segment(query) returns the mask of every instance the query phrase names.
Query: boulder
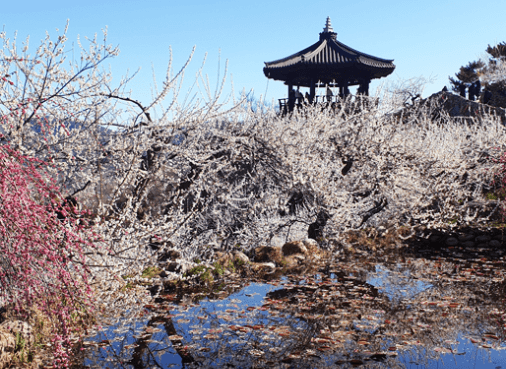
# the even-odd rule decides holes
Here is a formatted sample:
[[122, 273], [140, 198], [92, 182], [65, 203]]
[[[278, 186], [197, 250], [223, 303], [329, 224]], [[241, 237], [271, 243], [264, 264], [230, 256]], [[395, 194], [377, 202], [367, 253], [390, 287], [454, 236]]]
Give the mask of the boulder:
[[504, 123], [506, 122], [506, 109], [500, 106], [506, 106], [506, 98], [504, 102], [497, 98], [489, 100], [486, 105], [476, 101], [472, 101], [453, 93], [441, 91], [432, 95], [427, 98], [422, 100], [414, 106], [406, 107], [392, 114], [393, 116], [403, 120], [413, 115], [422, 114], [424, 111], [430, 115], [434, 121], [449, 116], [466, 123], [470, 123], [481, 122], [484, 117], [491, 115], [495, 116]]
[[475, 242], [471, 241], [466, 241], [462, 243], [462, 246], [466, 248], [473, 248], [475, 246]]
[[242, 252], [238, 251], [234, 251], [233, 254], [233, 259], [235, 264], [248, 264], [250, 261], [247, 255], [246, 255]]
[[446, 240], [446, 245], [451, 246], [455, 246], [459, 244], [459, 240], [457, 238], [453, 237], [448, 237]]
[[303, 241], [303, 242], [307, 249], [308, 248], [310, 250], [316, 248], [318, 248], [318, 244], [316, 240], [309, 238], [308, 238]]
[[471, 234], [462, 234], [458, 236], [458, 240], [461, 242], [472, 241], [474, 238], [475, 237]]
[[10, 332], [14, 337], [18, 334], [25, 340], [25, 344], [30, 345], [34, 342], [35, 339], [31, 325], [26, 322], [18, 320], [9, 320], [0, 324], [0, 330]]
[[169, 272], [177, 272], [181, 270], [181, 268], [180, 264], [174, 261], [168, 263], [167, 264], [164, 269], [168, 271]]
[[308, 250], [304, 243], [301, 241], [293, 241], [291, 242], [285, 243], [282, 248], [282, 252], [284, 256], [288, 256], [296, 254], [307, 254]]
[[181, 253], [178, 251], [174, 249], [170, 249], [161, 253], [158, 257], [158, 261], [162, 262], [169, 261], [174, 261], [179, 258], [181, 257]]
[[499, 241], [494, 239], [494, 240], [489, 241], [488, 245], [491, 247], [496, 248], [501, 247], [502, 243]]
[[255, 272], [259, 273], [263, 273], [270, 274], [275, 272], [276, 270], [276, 266], [274, 263], [270, 262], [266, 262], [264, 263], [256, 263], [251, 265], [251, 269]]
[[491, 237], [488, 235], [481, 235], [477, 237], [476, 237], [475, 241], [478, 243], [485, 243], [491, 240]]
[[306, 260], [306, 256], [303, 254], [293, 254], [284, 258], [282, 265], [283, 267], [288, 268], [292, 268], [299, 265], [303, 264]]
[[225, 267], [229, 267], [231, 265], [236, 266], [240, 266], [246, 264], [250, 262], [249, 258], [242, 252], [238, 251], [234, 251], [232, 252], [227, 253], [221, 252], [215, 252], [216, 262]]
[[14, 335], [8, 331], [4, 329], [0, 328], [0, 367], [8, 367], [5, 365], [10, 362], [15, 349], [16, 344], [16, 340]]
[[0, 351], [1, 353], [6, 352], [13, 352], [15, 347], [15, 336], [8, 331], [4, 329], [0, 329]]
[[283, 258], [283, 254], [281, 248], [277, 247], [267, 246], [260, 246], [255, 249], [255, 253], [254, 260], [256, 262], [270, 262], [280, 264]]

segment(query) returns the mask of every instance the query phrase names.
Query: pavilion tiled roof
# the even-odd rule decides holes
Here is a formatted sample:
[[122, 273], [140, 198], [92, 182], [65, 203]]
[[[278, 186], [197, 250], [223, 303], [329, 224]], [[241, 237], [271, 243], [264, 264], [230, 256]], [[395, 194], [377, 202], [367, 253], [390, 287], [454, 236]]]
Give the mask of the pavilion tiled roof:
[[362, 53], [353, 49], [334, 39], [324, 39], [299, 52], [285, 58], [270, 62], [265, 62], [266, 68], [280, 68], [300, 63], [311, 64], [326, 64], [330, 65], [354, 63], [380, 68], [384, 68], [391, 69], [396, 68], [392, 60], [383, 59]]
[[[292, 55], [281, 59], [270, 62], [265, 62], [264, 72], [267, 77], [279, 80], [296, 79], [294, 84], [297, 84], [297, 78], [302, 85], [307, 82], [309, 73], [313, 76], [318, 74], [316, 70], [320, 70], [322, 75], [320, 80], [329, 79], [329, 80], [342, 78], [346, 74], [355, 73], [359, 79], [360, 77], [371, 78], [378, 78], [386, 76], [393, 72], [395, 66], [392, 60], [380, 58], [360, 52], [342, 43], [336, 39], [336, 33], [332, 32], [330, 25], [330, 19], [327, 19], [327, 26], [320, 35], [320, 40], [307, 48]], [[357, 81], [350, 77], [350, 84], [354, 84]]]

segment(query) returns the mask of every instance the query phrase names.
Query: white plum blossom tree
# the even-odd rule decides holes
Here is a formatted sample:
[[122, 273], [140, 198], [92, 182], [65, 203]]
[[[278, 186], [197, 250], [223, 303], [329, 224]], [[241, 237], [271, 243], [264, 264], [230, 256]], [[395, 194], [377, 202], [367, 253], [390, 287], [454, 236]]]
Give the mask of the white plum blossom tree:
[[223, 98], [225, 77], [214, 93], [200, 69], [196, 82], [202, 93], [199, 98], [186, 100], [180, 93], [185, 70], [192, 58], [175, 74], [170, 63], [163, 86], [147, 104], [135, 101], [127, 91], [129, 78], [124, 78], [115, 86], [109, 73], [103, 69], [104, 61], [118, 55], [118, 49], [107, 44], [106, 31], [102, 42], [97, 37], [80, 46], [81, 58], [68, 61], [66, 50], [66, 30], [54, 41], [47, 37], [32, 55], [26, 41], [21, 49], [3, 33], [3, 47], [0, 51], [0, 108], [2, 140], [21, 152], [46, 161], [49, 173], [57, 180], [61, 197], [74, 197], [89, 212], [90, 226], [99, 236], [98, 247], [87, 249], [86, 262], [90, 272], [90, 285], [95, 289], [100, 303], [127, 309], [145, 294], [120, 293], [126, 283], [122, 277], [134, 280], [169, 247], [177, 249], [183, 260], [179, 276], [194, 259], [211, 260], [214, 250], [240, 246], [246, 252], [256, 246], [271, 243], [277, 237], [286, 240], [306, 236], [309, 225], [324, 218], [319, 241], [323, 247], [333, 247], [344, 241], [343, 234], [350, 230], [382, 226], [392, 230], [403, 225], [415, 231], [418, 225], [440, 228], [454, 223], [485, 222], [499, 204], [487, 199], [485, 194], [498, 164], [493, 161], [506, 148], [505, 127], [496, 117], [486, 117], [478, 124], [466, 124], [450, 119], [434, 121], [426, 114], [411, 115], [402, 120], [388, 113], [402, 106], [398, 92], [381, 97], [379, 105], [360, 101], [343, 103], [339, 110], [310, 107], [282, 117], [271, 108], [251, 109], [241, 100]]

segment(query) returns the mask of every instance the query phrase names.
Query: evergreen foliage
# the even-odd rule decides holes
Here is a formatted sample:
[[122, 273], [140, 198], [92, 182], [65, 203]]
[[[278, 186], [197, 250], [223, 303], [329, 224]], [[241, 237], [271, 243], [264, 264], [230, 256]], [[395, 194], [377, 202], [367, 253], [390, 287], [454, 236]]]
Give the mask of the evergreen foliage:
[[449, 77], [450, 84], [453, 91], [465, 96], [465, 90], [469, 88], [478, 81], [483, 88], [483, 96], [481, 96], [481, 101], [490, 105], [506, 108], [506, 42], [502, 42], [494, 46], [488, 45], [486, 51], [489, 55], [489, 59], [485, 61], [481, 60], [469, 62], [466, 66], [461, 66], [459, 72], [453, 77]]

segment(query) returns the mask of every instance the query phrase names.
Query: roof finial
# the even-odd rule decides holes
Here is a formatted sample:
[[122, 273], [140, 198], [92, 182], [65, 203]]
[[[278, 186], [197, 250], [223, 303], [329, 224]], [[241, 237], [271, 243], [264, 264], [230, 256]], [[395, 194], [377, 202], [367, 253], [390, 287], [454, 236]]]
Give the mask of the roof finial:
[[331, 25], [331, 21], [329, 16], [328, 15], [326, 22], [325, 28], [324, 28], [323, 32], [330, 33], [334, 32], [332, 27]]

